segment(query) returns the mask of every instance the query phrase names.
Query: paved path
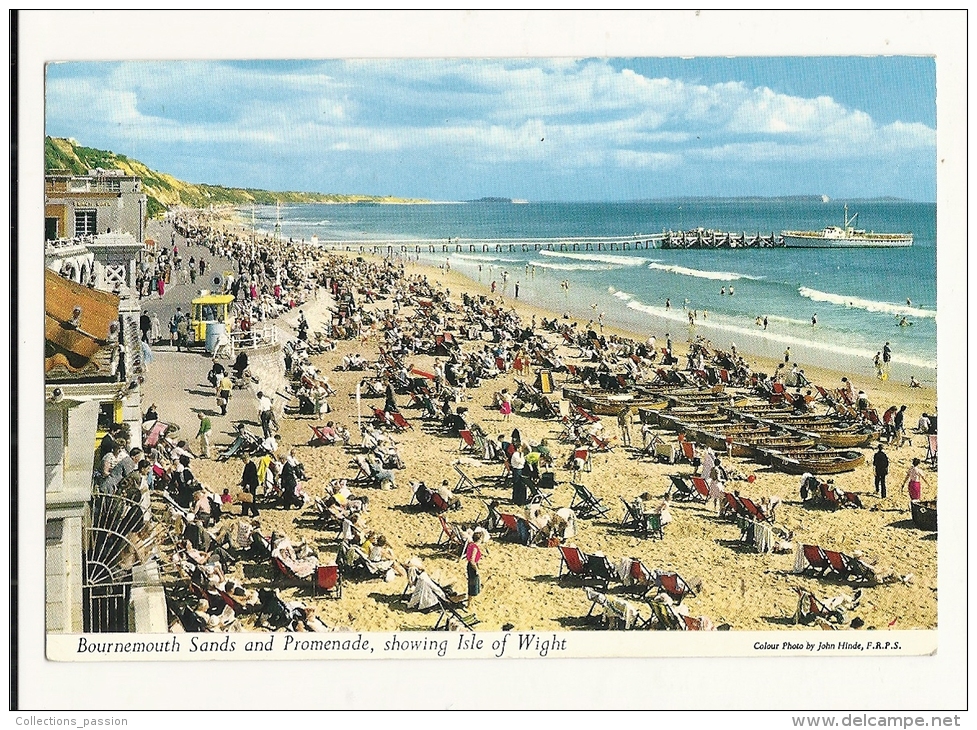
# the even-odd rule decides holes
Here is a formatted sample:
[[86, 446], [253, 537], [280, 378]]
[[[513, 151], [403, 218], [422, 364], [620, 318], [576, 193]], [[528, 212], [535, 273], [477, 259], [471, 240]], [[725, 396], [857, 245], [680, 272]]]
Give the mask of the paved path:
[[[198, 277], [195, 283], [181, 284], [176, 271], [172, 277], [173, 283], [166, 286], [163, 298], [153, 294], [141, 300], [142, 310], [148, 314], [156, 313], [160, 323], [164, 342], [156, 345], [153, 352], [175, 350], [169, 346], [169, 323], [178, 306], [185, 312], [189, 311], [191, 300], [196, 297], [201, 289], [209, 289], [211, 277], [217, 272], [230, 271], [237, 273], [237, 262], [226, 258], [213, 256], [207, 247], [202, 245], [189, 246], [185, 238], [177, 233], [175, 238], [177, 247], [184, 260], [184, 269], [188, 266], [188, 261], [191, 255], [198, 261], [202, 256], [209, 266], [203, 278]], [[151, 220], [147, 227], [147, 237], [156, 240], [158, 246], [171, 248], [171, 236], [174, 232], [173, 224], [167, 221]]]

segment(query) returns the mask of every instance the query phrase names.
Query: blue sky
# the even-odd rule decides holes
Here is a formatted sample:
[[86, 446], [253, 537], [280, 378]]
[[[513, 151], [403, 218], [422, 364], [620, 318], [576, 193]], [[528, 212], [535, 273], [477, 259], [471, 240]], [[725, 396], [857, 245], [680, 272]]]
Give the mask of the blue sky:
[[47, 68], [46, 133], [125, 154], [188, 181], [270, 189], [369, 194], [451, 200], [498, 196], [543, 200], [622, 200], [679, 196], [825, 194], [834, 198], [890, 196], [935, 201], [936, 175], [935, 63], [932, 58], [910, 57], [738, 58], [347, 60], [311, 61], [92, 62], [52, 64]]

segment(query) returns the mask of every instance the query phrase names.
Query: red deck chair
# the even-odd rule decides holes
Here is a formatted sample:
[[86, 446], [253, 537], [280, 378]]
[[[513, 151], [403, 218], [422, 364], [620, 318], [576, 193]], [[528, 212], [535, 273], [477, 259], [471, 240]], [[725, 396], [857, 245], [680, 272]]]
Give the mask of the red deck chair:
[[501, 357], [496, 357], [495, 360], [496, 366], [500, 373], [504, 373], [506, 370], [505, 360]]
[[475, 450], [475, 442], [474, 437], [471, 431], [466, 429], [459, 430], [460, 439], [459, 444], [459, 451], [463, 452], [466, 451], [471, 451]]
[[731, 515], [741, 517], [746, 516], [747, 513], [738, 496], [730, 492], [723, 492], [724, 502], [720, 511], [721, 516]]
[[323, 431], [324, 425], [310, 425], [310, 429], [312, 430], [313, 434], [309, 442], [309, 446], [331, 445], [337, 441], [328, 437]]
[[403, 417], [403, 415], [397, 412], [394, 412], [387, 415], [397, 429], [401, 431], [405, 431], [414, 427]]
[[704, 500], [709, 500], [709, 488], [706, 482], [702, 477], [696, 476], [692, 476], [691, 479], [693, 485], [698, 495]]
[[739, 501], [750, 516], [758, 522], [773, 522], [765, 514], [763, 510], [750, 499], [746, 497], [740, 496]]
[[861, 414], [863, 418], [873, 425], [878, 426], [882, 425], [877, 411], [873, 408], [874, 409], [867, 409], [862, 411]]
[[248, 609], [236, 599], [233, 595], [222, 589], [217, 589], [218, 594], [227, 606], [228, 606], [234, 611], [237, 616], [248, 612]]
[[313, 585], [313, 596], [317, 596], [321, 592], [328, 594], [337, 599], [342, 597], [342, 576], [337, 565], [320, 565], [316, 569], [312, 577]]
[[683, 458], [690, 463], [696, 466], [701, 463], [700, 459], [696, 456], [694, 444], [685, 439], [684, 435], [680, 435], [679, 442]]
[[721, 381], [725, 384], [730, 384], [729, 372], [725, 369], [719, 369], [719, 377]]
[[375, 421], [378, 426], [388, 426], [392, 425], [387, 413], [383, 410], [378, 408], [373, 408], [373, 413]]
[[627, 591], [643, 598], [651, 589], [656, 586], [655, 576], [643, 563], [640, 559], [632, 557], [629, 570], [629, 574], [632, 584]]
[[539, 530], [525, 519], [516, 515], [508, 513], [499, 513], [499, 517], [506, 531], [506, 535], [515, 537], [516, 541], [525, 545], [532, 545], [535, 541], [538, 534]]
[[431, 494], [431, 506], [435, 513], [443, 513], [449, 510], [450, 506], [438, 492], [434, 491]]
[[569, 545], [558, 545], [561, 556], [561, 560], [558, 577], [562, 577], [564, 566], [567, 570], [567, 574], [582, 576], [586, 574], [586, 570], [587, 556], [580, 549], [575, 546]]
[[774, 382], [772, 385], [772, 390], [775, 395], [782, 395], [786, 393], [785, 387], [782, 383]]
[[436, 545], [441, 546], [450, 551], [453, 551], [460, 555], [465, 547], [465, 542], [461, 534], [460, 527], [447, 522], [446, 518], [442, 515], [438, 515], [441, 529]]
[[686, 630], [697, 631], [704, 630], [702, 617], [695, 617], [680, 614], [682, 620], [685, 625]]
[[823, 553], [827, 562], [834, 573], [837, 573], [840, 577], [847, 578], [851, 573], [848, 556], [840, 552], [823, 549]]
[[683, 599], [686, 595], [696, 595], [693, 589], [688, 584], [679, 574], [672, 572], [659, 572], [656, 578], [656, 582], [660, 593], [665, 593], [672, 599], [675, 604], [680, 604]]
[[808, 564], [808, 569], [812, 570], [821, 575], [824, 575], [833, 570], [823, 549], [816, 545], [803, 544], [801, 548], [804, 558]]

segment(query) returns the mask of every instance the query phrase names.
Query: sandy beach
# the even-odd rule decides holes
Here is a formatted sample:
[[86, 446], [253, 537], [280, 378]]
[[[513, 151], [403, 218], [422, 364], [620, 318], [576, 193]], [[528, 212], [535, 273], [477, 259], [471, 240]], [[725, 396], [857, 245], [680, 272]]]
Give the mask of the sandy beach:
[[[795, 629], [796, 585], [807, 589], [820, 598], [852, 594], [855, 587], [836, 581], [793, 574], [794, 553], [760, 554], [739, 542], [737, 526], [699, 503], [675, 503], [663, 539], [644, 539], [621, 527], [624, 505], [642, 493], [666, 494], [670, 474], [692, 474], [690, 464], [659, 464], [622, 445], [615, 417], [604, 417], [606, 436], [612, 436], [612, 450], [593, 454], [592, 471], [582, 473], [582, 481], [610, 510], [605, 517], [578, 521], [574, 543], [587, 553], [601, 552], [613, 561], [638, 557], [649, 569], [675, 571], [700, 589], [685, 601], [690, 613], [735, 630]], [[782, 498], [775, 522], [793, 535], [793, 543], [806, 543], [861, 556], [880, 571], [898, 574], [903, 580], [863, 588], [859, 606], [846, 617], [867, 630], [935, 628], [937, 620], [937, 535], [916, 530], [910, 518], [908, 496], [899, 487], [913, 457], [925, 456], [926, 438], [916, 435], [902, 448], [885, 447], [891, 461], [888, 499], [874, 497], [871, 454], [863, 467], [833, 477], [841, 489], [859, 494], [865, 509], [815, 510], [801, 504], [798, 477], [735, 458], [725, 466], [756, 480], [734, 484], [744, 496]], [[465, 592], [465, 562], [436, 544], [442, 531], [437, 517], [410, 506], [412, 480], [432, 485], [456, 483], [455, 461], [479, 484], [481, 496], [463, 495], [461, 509], [445, 514], [452, 523], [470, 524], [486, 518], [491, 499], [509, 507], [511, 490], [500, 484], [501, 465], [459, 451], [459, 438], [442, 436], [411, 407], [406, 396], [397, 396], [398, 406], [413, 428], [393, 434], [406, 467], [396, 471], [394, 490], [370, 489], [366, 526], [384, 535], [400, 563], [417, 556], [434, 579]], [[585, 617], [591, 604], [579, 583], [557, 579], [561, 555], [556, 547], [533, 547], [492, 539], [482, 562], [483, 591], [471, 605], [480, 622], [476, 629], [561, 630], [595, 628]], [[309, 604], [328, 627], [383, 631], [432, 628], [438, 615], [409, 610], [403, 596], [406, 579], [345, 581], [341, 600], [312, 596], [311, 585], [290, 585], [268, 564], [236, 563], [233, 576], [248, 588], [276, 587], [283, 598]], [[519, 428], [525, 443], [548, 438], [553, 448], [557, 485], [550, 498], [556, 507], [568, 506], [572, 499], [571, 472], [562, 468], [572, 446], [556, 442], [561, 423], [515, 412], [506, 423], [491, 402], [493, 392], [535, 379], [536, 367], [526, 376], [509, 372], [467, 391], [470, 416], [489, 436]], [[353, 477], [354, 448], [309, 445], [311, 426], [326, 419], [284, 417], [281, 422], [280, 449], [294, 448], [310, 479], [301, 486], [310, 498], [321, 497], [329, 480]], [[374, 331], [362, 339], [339, 340], [334, 351], [311, 357], [335, 389], [328, 418], [349, 428], [358, 444], [356, 385], [369, 372], [336, 370], [343, 357], [357, 352], [372, 364], [377, 358], [380, 339]], [[311, 508], [288, 511], [261, 503], [262, 532], [288, 535], [294, 543], [306, 542], [324, 565], [336, 561], [336, 533], [317, 530]], [[935, 390], [901, 383], [855, 380], [881, 414], [889, 405], [908, 405], [906, 427], [914, 427], [921, 412], [935, 412]], [[238, 492], [243, 462], [236, 458], [224, 462], [197, 460], [194, 473], [209, 490]], [[463, 292], [489, 296], [488, 288], [450, 271], [408, 263], [405, 275], [424, 275], [458, 302]], [[323, 296], [303, 306], [314, 332], [329, 321], [331, 299]], [[805, 361], [802, 365], [811, 381], [829, 388], [839, 387], [842, 374]], [[506, 297], [524, 321], [561, 316]], [[923, 499], [936, 499], [937, 472], [927, 468]], [[772, 373], [777, 363], [743, 354], [754, 370]], [[416, 369], [432, 371], [434, 357], [421, 354], [409, 360]], [[608, 323], [603, 331], [642, 340], [655, 333], [621, 332]], [[383, 398], [361, 401], [364, 422]], [[574, 349], [560, 345], [557, 353], [574, 363]], [[682, 361], [684, 338], [673, 333], [676, 353]], [[388, 310], [390, 303], [381, 299], [365, 309]], [[414, 309], [403, 308], [399, 317], [409, 322]], [[558, 373], [555, 399], [567, 375]], [[675, 433], [659, 432], [666, 441], [676, 442]], [[630, 430], [639, 443], [638, 423]]]

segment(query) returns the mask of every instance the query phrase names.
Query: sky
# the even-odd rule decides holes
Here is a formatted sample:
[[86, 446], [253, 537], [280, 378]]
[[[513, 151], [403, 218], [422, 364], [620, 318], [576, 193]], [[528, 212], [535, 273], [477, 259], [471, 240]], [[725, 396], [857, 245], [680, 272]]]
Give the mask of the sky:
[[186, 181], [244, 187], [453, 200], [498, 196], [532, 200], [605, 201], [698, 196], [828, 195], [833, 198], [897, 197], [920, 201], [936, 201], [936, 64], [931, 57], [804, 57], [533, 59], [415, 59], [298, 61], [82, 62], [50, 64], [46, 76], [46, 133], [127, 155]]

